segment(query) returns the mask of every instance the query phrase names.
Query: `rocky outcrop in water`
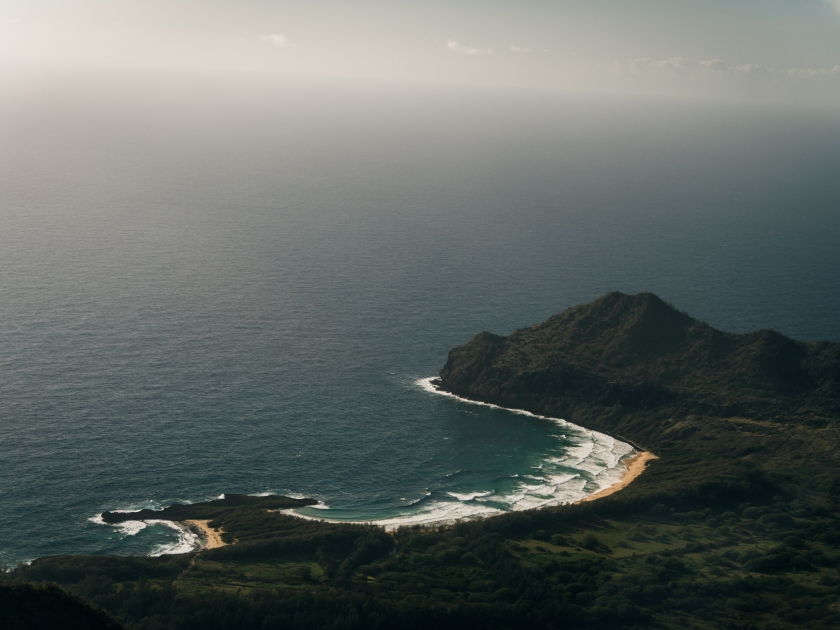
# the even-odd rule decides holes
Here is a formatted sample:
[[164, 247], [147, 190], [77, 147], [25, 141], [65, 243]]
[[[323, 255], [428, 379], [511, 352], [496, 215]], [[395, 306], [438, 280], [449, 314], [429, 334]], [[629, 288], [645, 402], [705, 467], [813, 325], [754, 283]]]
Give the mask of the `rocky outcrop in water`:
[[183, 521], [189, 519], [198, 519], [203, 520], [216, 518], [223, 513], [230, 510], [243, 507], [272, 510], [297, 508], [317, 504], [316, 500], [306, 498], [302, 499], [297, 499], [279, 495], [259, 496], [253, 496], [237, 494], [229, 494], [220, 499], [207, 502], [192, 504], [174, 504], [162, 510], [152, 510], [146, 509], [134, 512], [105, 512], [100, 516], [104, 522], [113, 524], [133, 520], [150, 520], [155, 519], [175, 521]]

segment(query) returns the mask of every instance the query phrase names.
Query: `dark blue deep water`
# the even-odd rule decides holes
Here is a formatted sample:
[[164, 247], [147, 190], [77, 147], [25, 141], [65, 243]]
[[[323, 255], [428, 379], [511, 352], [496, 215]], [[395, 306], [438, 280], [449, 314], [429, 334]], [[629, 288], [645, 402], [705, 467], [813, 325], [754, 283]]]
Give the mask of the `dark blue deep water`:
[[[676, 102], [616, 102], [494, 92], [311, 85], [218, 84], [208, 80], [188, 84], [32, 87], [0, 111], [0, 515], [0, 558], [8, 564], [57, 553], [156, 553], [177, 548], [180, 533], [162, 525], [116, 529], [94, 523], [98, 512], [211, 499], [223, 493], [287, 493], [318, 498], [337, 519], [381, 519], [437, 512], [457, 515], [464, 506], [525, 507], [545, 496], [546, 474], [574, 476], [573, 454], [591, 450], [594, 437], [550, 421], [464, 403], [425, 391], [418, 380], [438, 373], [450, 349], [483, 329], [505, 334], [611, 290], [648, 291], [729, 332], [771, 327], [801, 340], [840, 339], [840, 120], [830, 113]], [[575, 494], [598, 486], [581, 463]]]

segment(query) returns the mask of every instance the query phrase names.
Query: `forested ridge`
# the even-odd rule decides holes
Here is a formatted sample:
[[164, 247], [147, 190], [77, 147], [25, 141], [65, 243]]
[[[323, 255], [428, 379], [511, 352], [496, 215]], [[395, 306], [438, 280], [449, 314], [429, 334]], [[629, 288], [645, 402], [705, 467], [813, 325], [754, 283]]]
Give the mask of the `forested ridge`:
[[557, 417], [630, 440], [659, 456], [639, 478], [622, 491], [596, 501], [432, 528], [411, 527], [388, 533], [377, 527], [303, 521], [267, 505], [245, 500], [217, 506], [178, 506], [180, 518], [211, 518], [211, 526], [221, 528], [228, 547], [162, 558], [80, 556], [45, 558], [6, 574], [7, 582], [56, 583], [135, 629], [249, 628], [832, 628], [840, 626], [840, 469], [837, 454], [840, 420], [840, 343], [800, 343], [768, 330], [738, 336], [718, 331], [648, 294], [629, 296], [613, 293], [505, 337], [484, 333], [452, 351], [440, 375], [439, 387], [462, 396]]

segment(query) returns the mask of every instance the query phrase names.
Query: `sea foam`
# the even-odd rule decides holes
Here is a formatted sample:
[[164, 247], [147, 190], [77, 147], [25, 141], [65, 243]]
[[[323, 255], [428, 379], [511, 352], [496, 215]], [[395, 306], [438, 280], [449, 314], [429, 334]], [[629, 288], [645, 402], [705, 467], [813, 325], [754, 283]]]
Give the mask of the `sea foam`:
[[174, 541], [156, 545], [148, 555], [154, 557], [165, 555], [188, 553], [203, 548], [204, 540], [194, 531], [188, 525], [178, 522], [160, 519], [134, 520], [124, 521], [117, 523], [107, 523], [102, 518], [102, 514], [98, 514], [93, 517], [88, 518], [88, 521], [98, 525], [105, 525], [113, 528], [124, 536], [135, 536], [149, 526], [160, 525], [175, 531], [178, 538]]
[[134, 536], [147, 527], [147, 523], [143, 521], [125, 521], [113, 525], [116, 529], [125, 535]]
[[433, 383], [435, 377], [416, 380], [416, 385], [430, 393], [455, 399], [460, 402], [502, 410], [518, 415], [549, 421], [565, 429], [556, 436], [559, 449], [561, 440], [565, 443], [559, 455], [547, 458], [529, 474], [515, 477], [514, 488], [505, 492], [497, 490], [463, 489], [441, 493], [435, 500], [427, 502], [421, 510], [371, 522], [391, 529], [404, 525], [420, 525], [444, 523], [495, 515], [506, 512], [540, 508], [572, 503], [610, 487], [621, 480], [627, 469], [622, 461], [636, 453], [633, 447], [610, 436], [579, 427], [563, 419], [544, 416], [520, 409], [509, 409], [490, 403], [470, 400], [439, 389]]
[[146, 528], [146, 522], [137, 520], [137, 521], [132, 520], [115, 523], [108, 523], [103, 520], [101, 513], [87, 519], [90, 522], [98, 525], [111, 526], [124, 535], [133, 536]]
[[158, 557], [164, 555], [171, 555], [187, 553], [201, 548], [204, 543], [203, 539], [187, 525], [178, 522], [165, 520], [149, 520], [145, 523], [162, 525], [175, 531], [177, 535], [177, 540], [173, 542], [159, 545], [149, 554], [152, 557]]

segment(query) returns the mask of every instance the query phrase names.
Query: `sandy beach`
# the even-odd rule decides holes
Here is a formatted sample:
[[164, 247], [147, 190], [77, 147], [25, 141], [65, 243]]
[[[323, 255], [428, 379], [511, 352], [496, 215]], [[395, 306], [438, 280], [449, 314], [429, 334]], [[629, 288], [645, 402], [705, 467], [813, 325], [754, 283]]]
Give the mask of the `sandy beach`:
[[659, 458], [655, 455], [647, 451], [643, 451], [626, 460], [627, 471], [620, 481], [605, 489], [581, 499], [579, 502], [585, 502], [599, 499], [619, 491], [627, 486], [640, 475], [644, 470], [648, 461]]
[[185, 520], [186, 523], [200, 530], [207, 543], [204, 549], [212, 549], [228, 545], [221, 539], [221, 531], [217, 531], [209, 526], [209, 520]]
[[[610, 495], [623, 489], [643, 473], [647, 463], [659, 457], [647, 451], [642, 451], [624, 461], [627, 469], [621, 480], [605, 489], [574, 502], [579, 503], [596, 500]], [[324, 522], [328, 519], [321, 519], [296, 513], [290, 509], [276, 511], [307, 520], [311, 520]], [[394, 531], [401, 525], [392, 523], [383, 525], [386, 531]], [[366, 521], [365, 523], [377, 525], [378, 524], [383, 524], [376, 521]], [[188, 521], [193, 522], [198, 523], [198, 521]], [[216, 532], [212, 532], [217, 536]]]

